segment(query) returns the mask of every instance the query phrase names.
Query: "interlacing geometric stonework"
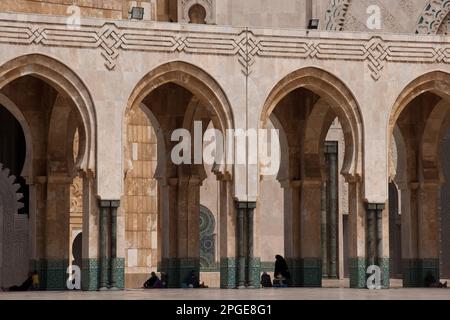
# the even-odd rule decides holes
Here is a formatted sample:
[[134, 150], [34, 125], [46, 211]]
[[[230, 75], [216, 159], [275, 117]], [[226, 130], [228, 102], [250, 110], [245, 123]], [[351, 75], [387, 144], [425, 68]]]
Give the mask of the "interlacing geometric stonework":
[[372, 36], [365, 34], [359, 36], [342, 34], [337, 37], [324, 36], [314, 32], [308, 35], [303, 31], [284, 30], [276, 35], [266, 35], [257, 30], [229, 28], [225, 29], [212, 27], [214, 31], [170, 30], [157, 29], [153, 25], [141, 23], [134, 28], [123, 26], [119, 23], [111, 22], [95, 25], [94, 23], [81, 25], [78, 30], [70, 30], [64, 23], [23, 22], [14, 20], [18, 16], [0, 13], [0, 43], [98, 49], [105, 60], [105, 65], [110, 71], [116, 67], [118, 57], [121, 51], [179, 52], [181, 54], [210, 54], [230, 56], [236, 56], [242, 66], [242, 71], [245, 76], [251, 75], [251, 68], [259, 58], [278, 58], [318, 60], [340, 60], [366, 62], [373, 80], [379, 80], [387, 63], [450, 63], [450, 44], [436, 41], [411, 41], [407, 42], [388, 40], [378, 35]]
[[346, 16], [351, 0], [330, 0], [330, 3], [326, 11], [326, 15], [325, 26], [326, 30], [335, 31], [342, 31], [343, 29]]
[[429, 4], [425, 8], [419, 19], [418, 26], [416, 32], [418, 34], [436, 34], [448, 15], [450, 11], [450, 0], [429, 0]]

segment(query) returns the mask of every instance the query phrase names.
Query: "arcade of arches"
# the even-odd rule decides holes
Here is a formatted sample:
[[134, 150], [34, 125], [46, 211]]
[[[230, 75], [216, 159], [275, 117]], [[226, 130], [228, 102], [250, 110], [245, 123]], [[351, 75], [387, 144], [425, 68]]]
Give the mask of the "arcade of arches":
[[[130, 102], [125, 121], [124, 195], [120, 201], [97, 201], [94, 186], [95, 174], [85, 166], [90, 148], [84, 121], [77, 104], [61, 86], [38, 74], [25, 75], [9, 82], [1, 89], [2, 237], [1, 281], [3, 286], [18, 283], [31, 268], [40, 271], [43, 289], [65, 289], [67, 266], [73, 265], [82, 267], [84, 290], [112, 287], [139, 288], [152, 270], [168, 273], [170, 287], [180, 287], [188, 273], [195, 269], [209, 286], [227, 288], [242, 286], [258, 287], [260, 271], [273, 272], [273, 256], [283, 254], [290, 265], [292, 286], [321, 286], [323, 279], [349, 279], [352, 287], [364, 286], [366, 265], [379, 263], [389, 275], [382, 278], [387, 288], [390, 277], [403, 279], [404, 286], [422, 286], [423, 275], [430, 270], [437, 277], [450, 277], [450, 268], [447, 245], [449, 219], [446, 210], [449, 189], [445, 170], [450, 164], [448, 136], [450, 102], [445, 89], [450, 85], [450, 76], [443, 73], [426, 74], [409, 85], [397, 100], [391, 119], [391, 129], [389, 206], [382, 204], [364, 206], [361, 196], [361, 178], [353, 161], [358, 161], [358, 132], [352, 128], [354, 118], [360, 123], [356, 102], [342, 84], [330, 74], [322, 72], [319, 80], [314, 69], [300, 71], [279, 83], [268, 98], [262, 117], [263, 126], [278, 130], [281, 149], [281, 166], [275, 176], [261, 176], [259, 200], [255, 203], [237, 202], [233, 199], [232, 173], [226, 168], [204, 165], [175, 165], [168, 159], [175, 144], [171, 139], [172, 131], [180, 127], [192, 132], [194, 121], [201, 121], [204, 129], [215, 128], [222, 131], [232, 124], [222, 93], [213, 92], [190, 73], [183, 63], [166, 70], [152, 72], [142, 80]], [[124, 243], [117, 243], [119, 206], [124, 216]], [[124, 246], [125, 258], [117, 258], [117, 246]], [[96, 249], [86, 234], [99, 240]], [[384, 231], [389, 233], [389, 245], [383, 235]]]
[[[383, 289], [400, 282], [404, 287], [424, 287], [427, 273], [438, 279], [450, 279], [450, 72], [448, 18], [441, 17], [437, 36], [415, 36], [414, 30], [433, 26], [413, 22], [386, 31], [411, 29], [411, 35], [375, 35], [359, 29], [354, 33], [305, 33], [280, 27], [302, 27], [296, 14], [288, 16], [295, 5], [274, 9], [270, 27], [255, 18], [250, 27], [237, 27], [254, 15], [230, 1], [196, 0], [176, 1], [138, 1], [156, 9], [141, 22], [115, 21], [126, 16], [128, 1], [114, 0], [112, 8], [85, 8], [87, 17], [102, 18], [83, 21], [79, 30], [68, 30], [60, 8], [48, 12], [35, 3], [24, 17], [12, 17], [13, 13], [0, 12], [0, 288], [20, 284], [29, 271], [38, 271], [42, 290], [67, 290], [70, 274], [80, 271], [82, 291], [140, 289], [152, 270], [167, 275], [169, 288], [181, 288], [193, 270], [208, 287], [233, 288], [259, 288], [261, 272], [273, 274], [275, 255], [285, 256], [291, 273], [290, 287], [321, 287], [330, 280], [342, 280], [350, 288], [366, 288], [368, 266], [380, 266]], [[198, 136], [216, 130], [204, 148], [214, 146], [233, 159], [251, 157], [250, 137], [243, 150], [220, 142], [219, 136], [246, 129], [276, 129], [281, 152], [279, 168], [271, 175], [264, 174], [263, 151], [276, 149], [273, 140], [254, 149], [259, 161], [256, 165], [217, 161], [209, 165], [197, 161], [195, 150], [203, 142]], [[316, 1], [336, 15], [333, 30], [352, 30], [360, 25], [356, 1]], [[171, 153], [181, 144], [172, 135], [180, 129], [192, 136], [190, 151], [182, 150], [189, 163], [175, 164]], [[0, 9], [16, 12], [22, 1], [1, 1]], [[423, 8], [421, 0], [408, 0], [409, 8]], [[3, 21], [18, 27], [5, 27]]]

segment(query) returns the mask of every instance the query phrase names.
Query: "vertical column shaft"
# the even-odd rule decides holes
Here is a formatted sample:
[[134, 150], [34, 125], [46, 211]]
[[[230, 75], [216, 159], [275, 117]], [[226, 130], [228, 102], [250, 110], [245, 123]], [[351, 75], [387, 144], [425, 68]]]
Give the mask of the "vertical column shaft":
[[99, 250], [100, 264], [100, 277], [99, 286], [100, 290], [106, 290], [108, 287], [108, 266], [109, 268], [108, 261], [108, 247], [107, 243], [108, 223], [108, 217], [110, 210], [110, 201], [105, 201], [101, 200], [100, 203], [100, 246]]
[[237, 229], [238, 263], [238, 288], [242, 288], [245, 287], [246, 269], [245, 271], [246, 263], [245, 255], [244, 240], [245, 235], [244, 222], [244, 216], [245, 208], [243, 203], [237, 203]]

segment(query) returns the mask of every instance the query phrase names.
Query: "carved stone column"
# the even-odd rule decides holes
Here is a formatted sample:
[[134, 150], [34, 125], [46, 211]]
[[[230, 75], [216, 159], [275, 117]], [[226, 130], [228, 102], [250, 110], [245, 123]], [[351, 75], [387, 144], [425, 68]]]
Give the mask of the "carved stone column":
[[99, 234], [100, 242], [99, 249], [100, 265], [99, 286], [99, 290], [103, 291], [108, 289], [109, 283], [109, 270], [110, 266], [108, 256], [109, 258], [109, 248], [108, 241], [109, 223], [110, 201], [100, 200], [99, 204], [100, 212], [100, 223]]
[[366, 288], [367, 253], [366, 246], [367, 242], [366, 235], [366, 215], [362, 199], [361, 182], [359, 177], [347, 177], [349, 189], [349, 232], [348, 236], [349, 240], [349, 262], [350, 284], [350, 288]]
[[389, 247], [387, 241], [387, 249], [386, 251], [384, 240], [385, 242], [384, 230], [388, 230], [389, 219], [388, 214], [385, 213], [386, 205], [378, 203], [367, 203], [367, 245], [368, 259], [367, 264], [368, 266], [375, 265], [381, 268], [382, 276], [382, 284], [383, 288], [389, 288], [390, 276]]
[[439, 259], [440, 255], [440, 246], [439, 242], [440, 236], [439, 205], [440, 198], [439, 195], [441, 185], [439, 181], [427, 181], [421, 184], [419, 199], [418, 226], [418, 253], [420, 270], [419, 274], [420, 276], [418, 286], [425, 286], [425, 279], [427, 274], [431, 273], [435, 279], [440, 279], [440, 263]]
[[83, 291], [96, 291], [99, 287], [98, 277], [100, 262], [98, 258], [99, 240], [99, 213], [97, 199], [95, 195], [95, 191], [93, 175], [90, 172], [83, 175], [83, 210], [82, 257], [82, 279], [81, 283]]
[[285, 214], [285, 226], [284, 230], [285, 234], [285, 257], [288, 264], [291, 275], [290, 286], [295, 287], [300, 287], [302, 284], [302, 272], [300, 250], [300, 204], [301, 182], [300, 180], [291, 181], [291, 180], [282, 181], [282, 187], [284, 190], [284, 200], [285, 206], [284, 210]]
[[125, 259], [118, 257], [117, 252], [117, 245], [118, 213], [118, 209], [120, 206], [120, 201], [116, 200], [111, 202], [111, 248], [110, 271], [111, 269], [110, 284], [110, 288], [113, 290], [119, 290], [124, 289], [124, 269]]
[[321, 246], [321, 192], [323, 181], [318, 179], [319, 180], [307, 180], [302, 182], [301, 201], [301, 224], [300, 222], [301, 250], [302, 286], [307, 287], [322, 287], [322, 269]]
[[246, 212], [247, 204], [246, 202], [238, 202], [237, 205], [236, 219], [237, 231], [237, 275], [238, 273], [237, 284], [238, 288], [245, 288], [246, 280], [246, 268], [245, 245], [245, 227], [244, 220]]
[[234, 204], [232, 193], [232, 181], [230, 176], [219, 176], [220, 186], [219, 198], [220, 204], [219, 212], [220, 228], [220, 273], [221, 289], [233, 289], [237, 287], [237, 276], [236, 243], [236, 224]]
[[178, 215], [178, 177], [165, 180], [160, 180], [161, 186], [162, 221], [161, 222], [162, 237], [161, 248], [162, 254], [161, 270], [167, 274], [168, 280], [168, 286], [171, 288], [178, 288], [180, 285], [179, 264], [177, 259], [178, 231], [178, 221], [177, 223]]
[[256, 202], [248, 202], [247, 205], [247, 264], [248, 262], [247, 269], [248, 272], [247, 277], [247, 287], [252, 288], [260, 288], [260, 283], [261, 263], [260, 258], [254, 256], [254, 236], [255, 238], [254, 229], [254, 213], [256, 206]]
[[68, 276], [67, 269], [69, 262], [69, 226], [70, 204], [70, 186], [72, 182], [71, 178], [64, 175], [54, 175], [48, 177], [47, 190], [46, 219], [46, 223], [45, 228], [46, 232], [45, 259], [43, 267], [45, 270], [42, 281], [46, 290], [63, 290], [67, 289], [66, 282]]

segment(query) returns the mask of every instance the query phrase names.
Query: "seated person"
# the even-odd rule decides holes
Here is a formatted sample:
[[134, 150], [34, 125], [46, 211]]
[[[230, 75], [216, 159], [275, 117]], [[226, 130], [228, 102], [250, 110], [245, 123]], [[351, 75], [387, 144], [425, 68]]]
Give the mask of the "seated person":
[[261, 283], [262, 287], [267, 288], [272, 287], [272, 283], [270, 275], [266, 273], [265, 271], [261, 277]]
[[27, 291], [31, 289], [33, 284], [33, 273], [30, 272], [28, 275], [27, 279], [19, 286], [15, 285], [8, 288], [2, 288], [2, 291], [18, 292], [23, 291]]
[[426, 276], [425, 279], [425, 286], [429, 288], [447, 288], [447, 282], [443, 283], [440, 283], [442, 282], [436, 280], [431, 271], [429, 271]]
[[153, 273], [152, 271], [151, 276], [144, 284], [144, 288], [149, 289], [151, 289], [155, 287], [155, 285], [159, 280], [159, 279], [154, 271]]
[[185, 284], [187, 288], [199, 288], [200, 286], [199, 280], [197, 276], [195, 271], [193, 270], [188, 276], [185, 280], [184, 284]]

